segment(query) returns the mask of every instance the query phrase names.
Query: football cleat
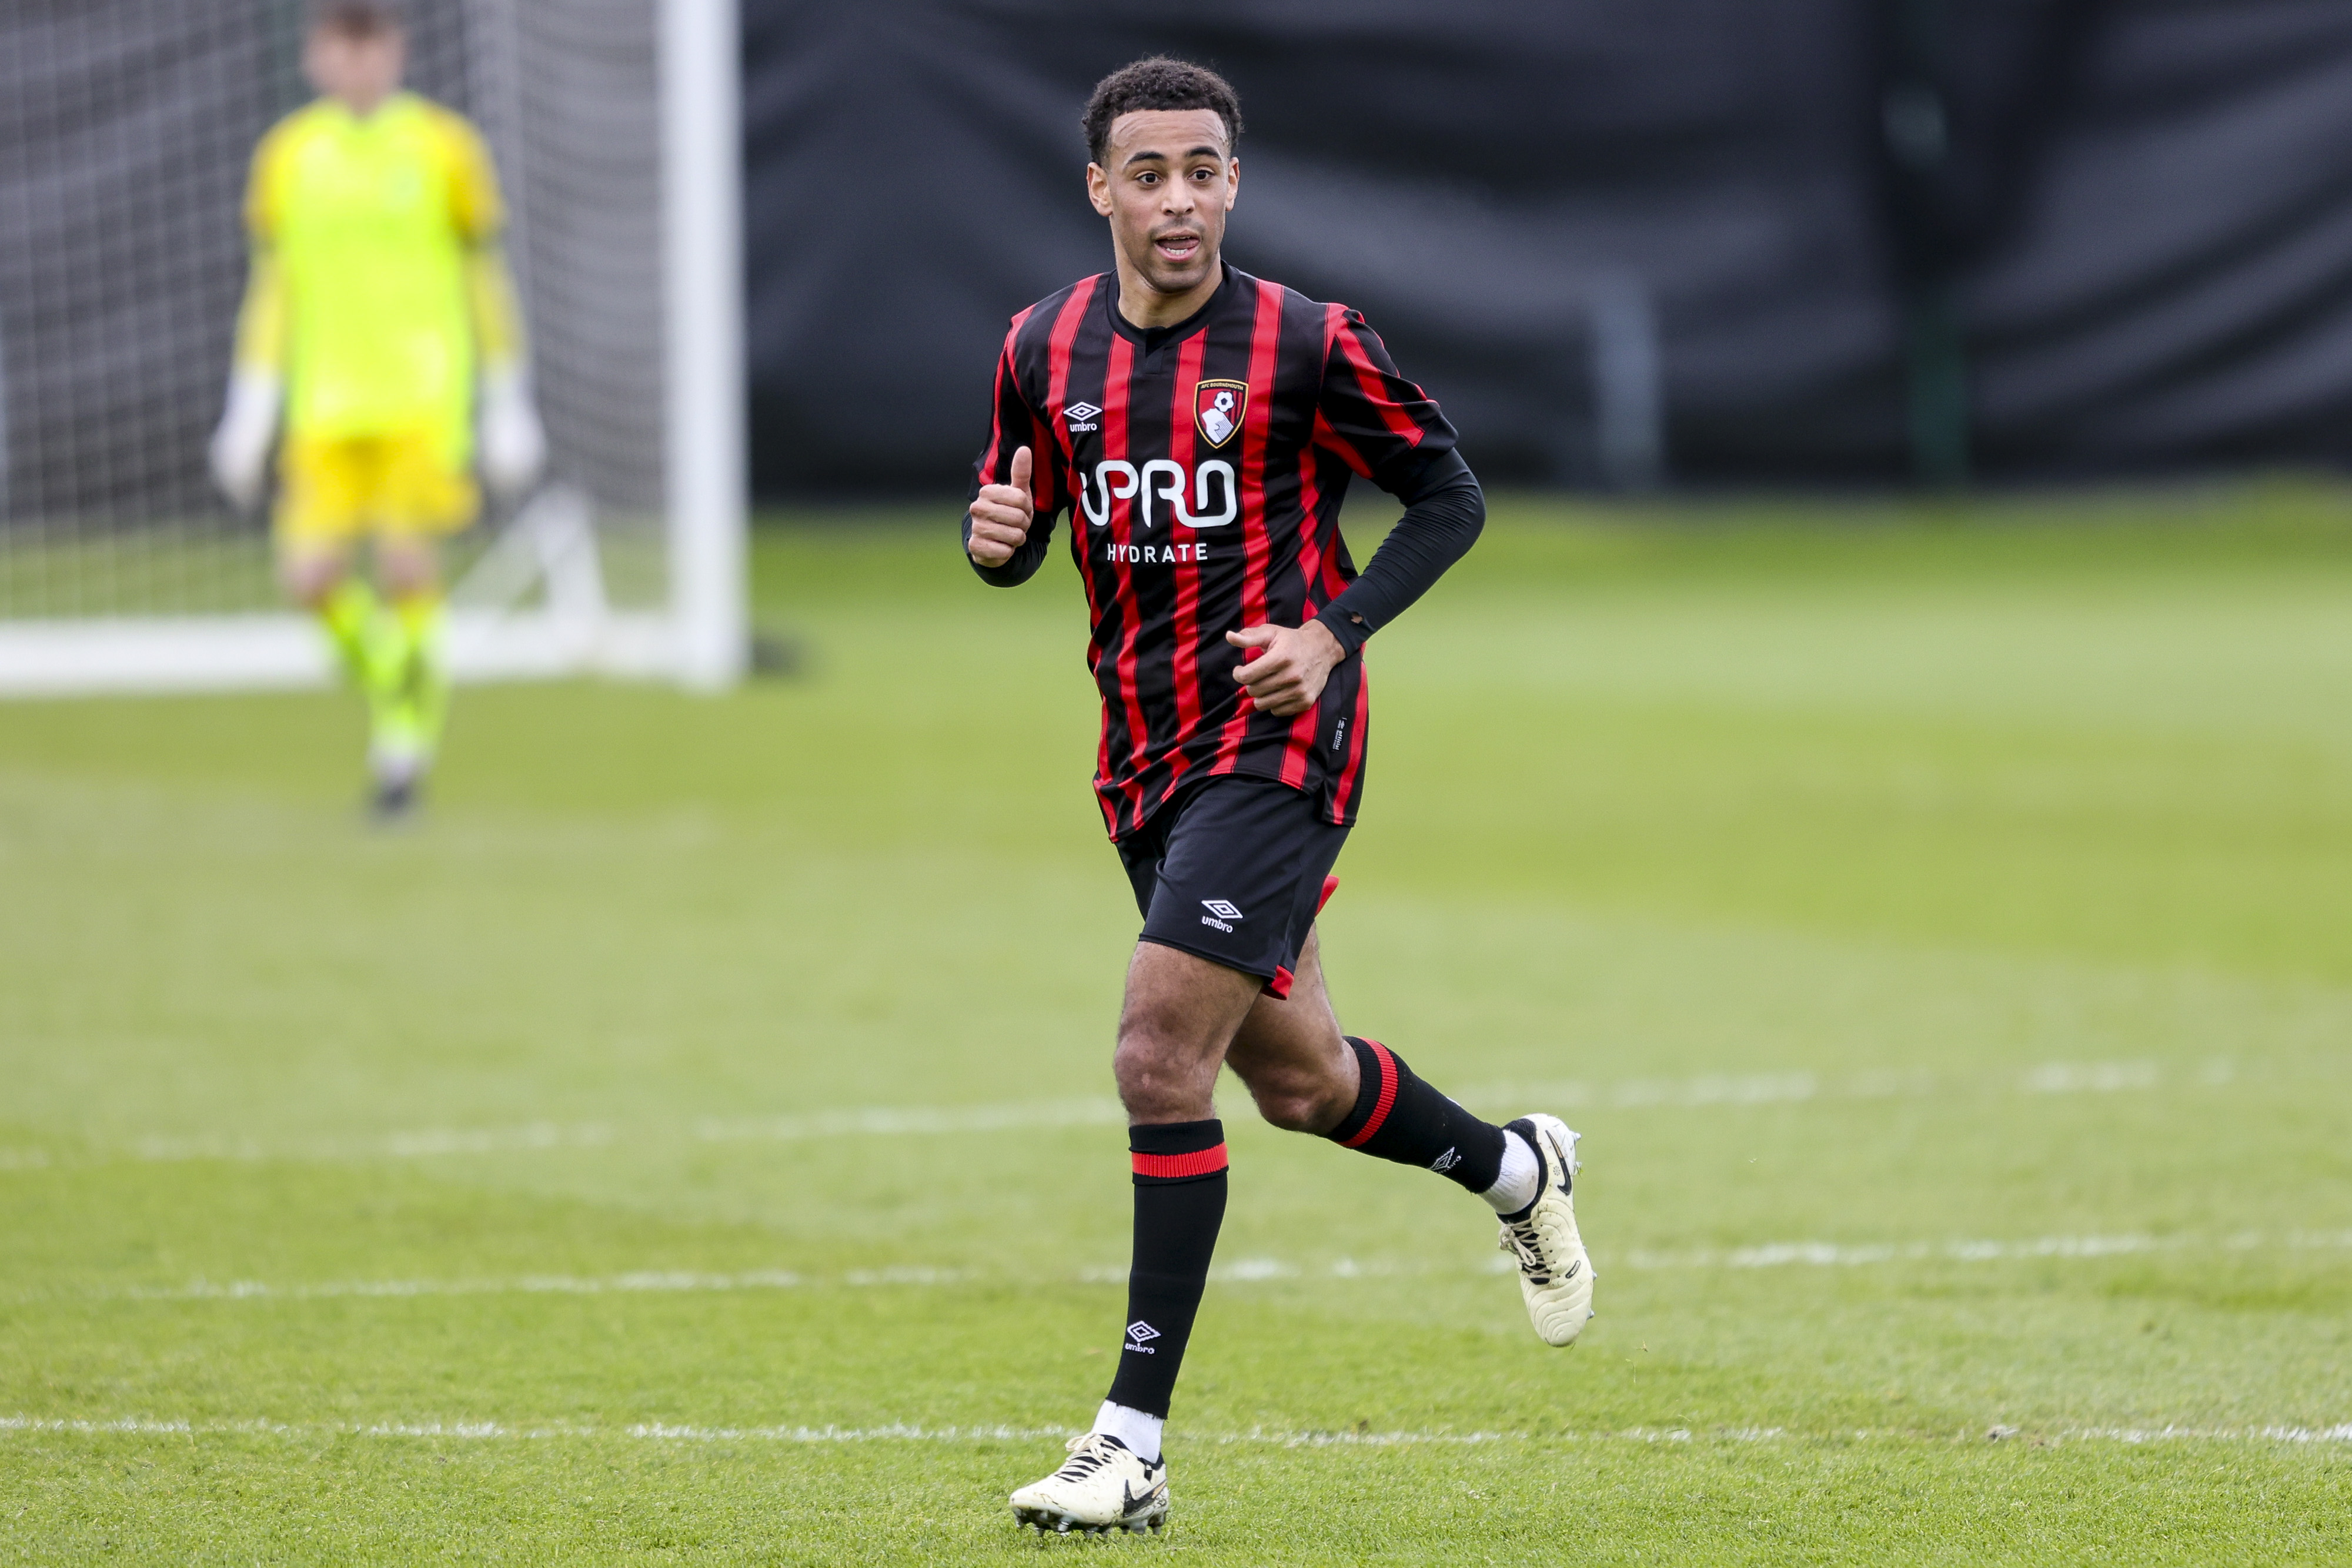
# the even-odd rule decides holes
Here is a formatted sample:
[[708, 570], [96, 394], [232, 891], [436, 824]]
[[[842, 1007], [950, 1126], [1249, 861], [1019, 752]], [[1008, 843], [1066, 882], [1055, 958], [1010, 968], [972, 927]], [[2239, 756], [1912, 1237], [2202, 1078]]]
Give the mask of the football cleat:
[[427, 762], [422, 755], [404, 746], [387, 745], [380, 740], [371, 743], [368, 758], [371, 784], [368, 806], [371, 816], [381, 824], [400, 823], [414, 815], [419, 804]]
[[1553, 1116], [1535, 1115], [1510, 1122], [1506, 1129], [1523, 1137], [1537, 1154], [1541, 1168], [1538, 1197], [1528, 1207], [1501, 1220], [1500, 1250], [1516, 1256], [1524, 1301], [1538, 1336], [1554, 1347], [1571, 1346], [1591, 1317], [1595, 1276], [1575, 1221], [1570, 1179], [1581, 1166], [1575, 1153], [1580, 1135]]
[[1054, 1474], [1012, 1493], [1009, 1502], [1019, 1526], [1035, 1525], [1040, 1532], [1107, 1534], [1113, 1527], [1131, 1532], [1160, 1530], [1165, 1524], [1171, 1502], [1165, 1461], [1146, 1463], [1116, 1437], [1105, 1433], [1090, 1433], [1070, 1439], [1066, 1450], [1071, 1457]]

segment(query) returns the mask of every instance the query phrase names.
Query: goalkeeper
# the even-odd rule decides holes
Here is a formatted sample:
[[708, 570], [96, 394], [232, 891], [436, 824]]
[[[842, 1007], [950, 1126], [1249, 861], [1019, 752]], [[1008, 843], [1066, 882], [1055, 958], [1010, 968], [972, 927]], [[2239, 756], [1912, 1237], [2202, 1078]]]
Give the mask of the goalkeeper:
[[[536, 478], [545, 444], [530, 393], [523, 334], [499, 241], [502, 204], [488, 151], [464, 117], [401, 89], [406, 35], [391, 0], [323, 0], [311, 10], [302, 64], [319, 99], [278, 122], [260, 142], [245, 208], [253, 252], [225, 414], [210, 447], [215, 480], [241, 508], [260, 502], [271, 448], [284, 427], [274, 526], [281, 580], [289, 595], [318, 615], [369, 706], [374, 805], [393, 816], [412, 805], [443, 727], [448, 692], [438, 541], [474, 520], [478, 381], [480, 473], [496, 491], [519, 494]], [[362, 541], [373, 544], [375, 586], [355, 570]]]

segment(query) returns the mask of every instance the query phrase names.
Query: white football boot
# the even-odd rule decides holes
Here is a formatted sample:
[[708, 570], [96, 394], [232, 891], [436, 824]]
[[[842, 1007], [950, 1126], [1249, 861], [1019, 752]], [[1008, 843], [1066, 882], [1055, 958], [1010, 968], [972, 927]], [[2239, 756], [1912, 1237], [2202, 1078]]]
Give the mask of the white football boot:
[[1499, 1249], [1516, 1255], [1524, 1302], [1538, 1335], [1553, 1347], [1571, 1346], [1593, 1313], [1594, 1271], [1580, 1236], [1574, 1214], [1570, 1179], [1581, 1166], [1575, 1153], [1580, 1135], [1555, 1117], [1539, 1114], [1515, 1120], [1506, 1129], [1524, 1138], [1536, 1151], [1541, 1168], [1538, 1197], [1530, 1207], [1501, 1222]]
[[1068, 1441], [1069, 1458], [1054, 1474], [1012, 1493], [1009, 1503], [1019, 1525], [1034, 1524], [1040, 1531], [1107, 1533], [1115, 1527], [1131, 1532], [1160, 1530], [1166, 1521], [1171, 1501], [1165, 1461], [1147, 1463], [1117, 1438], [1106, 1433], [1087, 1433]]

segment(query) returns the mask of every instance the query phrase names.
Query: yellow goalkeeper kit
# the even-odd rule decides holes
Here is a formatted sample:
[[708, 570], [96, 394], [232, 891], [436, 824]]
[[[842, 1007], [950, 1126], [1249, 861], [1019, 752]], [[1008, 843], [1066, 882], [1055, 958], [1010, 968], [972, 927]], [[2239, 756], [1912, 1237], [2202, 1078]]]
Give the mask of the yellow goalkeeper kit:
[[493, 163], [478, 132], [461, 115], [404, 91], [363, 119], [331, 97], [294, 112], [271, 130], [256, 152], [246, 210], [255, 254], [236, 346], [239, 368], [281, 373], [287, 395], [277, 529], [286, 544], [334, 544], [365, 534], [437, 535], [466, 527], [479, 505], [470, 471], [475, 376], [518, 365], [523, 350], [519, 315], [497, 240], [504, 217]]

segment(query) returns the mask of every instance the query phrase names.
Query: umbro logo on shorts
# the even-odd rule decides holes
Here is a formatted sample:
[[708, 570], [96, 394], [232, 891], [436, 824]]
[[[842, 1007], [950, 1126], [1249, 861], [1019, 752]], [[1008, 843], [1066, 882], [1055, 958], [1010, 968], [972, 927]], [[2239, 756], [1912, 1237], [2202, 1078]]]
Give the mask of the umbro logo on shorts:
[[1234, 928], [1229, 922], [1245, 919], [1244, 915], [1235, 905], [1223, 899], [1202, 900], [1202, 906], [1211, 913], [1202, 917], [1202, 924], [1230, 934]]

